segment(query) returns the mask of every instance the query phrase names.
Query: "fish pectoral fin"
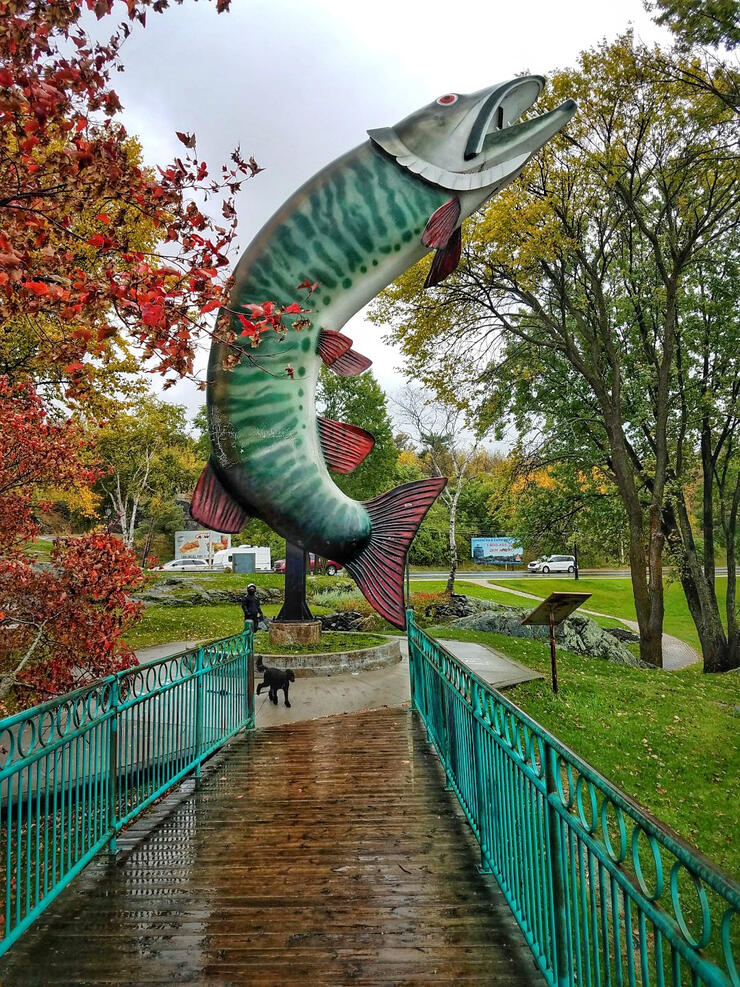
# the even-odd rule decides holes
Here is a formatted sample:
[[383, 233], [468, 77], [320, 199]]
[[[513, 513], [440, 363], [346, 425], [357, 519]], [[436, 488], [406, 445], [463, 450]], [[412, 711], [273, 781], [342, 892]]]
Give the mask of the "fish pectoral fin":
[[455, 230], [461, 211], [459, 199], [455, 197], [445, 203], [435, 211], [429, 219], [422, 235], [422, 242], [427, 246], [435, 248], [442, 248], [446, 247]]
[[328, 467], [335, 472], [346, 474], [351, 472], [362, 463], [375, 444], [375, 439], [372, 434], [357, 426], [319, 417], [318, 422], [319, 434], [323, 452]]
[[193, 496], [190, 509], [192, 518], [212, 530], [217, 532], [234, 534], [240, 532], [252, 515], [233, 499], [223, 486], [209, 461], [199, 478]]
[[339, 375], [344, 377], [348, 377], [358, 375], [362, 373], [372, 365], [372, 360], [351, 349], [350, 349], [330, 365], [331, 369]]
[[405, 484], [363, 503], [370, 517], [372, 527], [369, 541], [356, 557], [345, 564], [364, 596], [378, 612], [398, 628], [405, 629], [404, 592], [403, 583], [407, 552], [420, 524], [436, 498], [448, 482], [445, 477], [435, 477]]
[[319, 332], [318, 351], [321, 358], [326, 365], [331, 366], [346, 353], [350, 350], [353, 341], [339, 332], [332, 330], [322, 330]]
[[425, 282], [424, 287], [429, 288], [441, 282], [457, 268], [460, 259], [462, 239], [460, 227], [453, 233], [445, 247], [437, 250]]

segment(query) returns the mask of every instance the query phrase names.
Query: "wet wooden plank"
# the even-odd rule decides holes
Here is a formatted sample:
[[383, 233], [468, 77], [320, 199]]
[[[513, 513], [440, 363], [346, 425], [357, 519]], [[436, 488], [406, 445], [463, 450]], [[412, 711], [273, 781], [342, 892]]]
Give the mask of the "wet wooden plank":
[[240, 741], [169, 812], [157, 806], [157, 825], [113, 867], [100, 866], [66, 891], [0, 965], [0, 982], [5, 985], [44, 983], [345, 984], [485, 983], [520, 987], [542, 983], [512, 916], [490, 879], [478, 875], [472, 837], [417, 723], [405, 709], [387, 709], [262, 730]]

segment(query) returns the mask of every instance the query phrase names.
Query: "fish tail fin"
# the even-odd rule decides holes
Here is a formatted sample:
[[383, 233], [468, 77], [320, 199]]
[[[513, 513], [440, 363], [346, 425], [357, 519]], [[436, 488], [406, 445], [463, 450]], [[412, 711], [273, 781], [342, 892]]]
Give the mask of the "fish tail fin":
[[406, 625], [404, 603], [404, 571], [408, 549], [425, 515], [448, 481], [446, 477], [435, 477], [405, 484], [363, 503], [372, 521], [370, 540], [357, 557], [345, 565], [363, 594], [377, 611], [396, 627], [404, 630]]

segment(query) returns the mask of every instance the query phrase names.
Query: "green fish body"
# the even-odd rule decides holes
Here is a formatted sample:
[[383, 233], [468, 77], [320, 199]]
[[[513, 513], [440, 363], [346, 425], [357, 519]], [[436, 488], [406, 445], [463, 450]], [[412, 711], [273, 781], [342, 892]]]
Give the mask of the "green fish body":
[[[242, 344], [253, 361], [242, 360], [233, 371], [223, 371], [224, 345], [213, 346], [209, 366], [209, 418], [215, 464], [235, 497], [279, 532], [301, 532], [295, 543], [307, 545], [319, 555], [345, 561], [368, 541], [371, 523], [364, 505], [345, 496], [330, 477], [320, 445], [315, 404], [317, 378], [322, 361], [318, 351], [320, 330], [339, 330], [351, 316], [428, 251], [419, 240], [428, 218], [448, 197], [444, 191], [409, 178], [368, 141], [322, 171], [285, 203], [242, 257], [236, 269], [230, 308], [265, 300], [298, 301], [311, 308], [309, 326], [298, 332], [289, 327], [296, 316], [286, 320], [288, 330], [283, 340], [275, 333], [263, 334], [259, 347], [252, 348], [248, 337]], [[295, 287], [307, 278], [320, 284], [309, 302]], [[292, 379], [284, 370], [293, 367]]]
[[[413, 142], [401, 124], [396, 131], [371, 132], [371, 139], [325, 167], [289, 198], [255, 237], [236, 267], [229, 305], [236, 343], [214, 342], [210, 355], [207, 398], [212, 457], [193, 497], [192, 515], [215, 530], [238, 531], [250, 516], [258, 516], [294, 544], [344, 564], [375, 608], [398, 626], [405, 625], [402, 579], [406, 553], [416, 529], [446, 481], [438, 477], [406, 485], [363, 504], [348, 497], [333, 482], [327, 464], [345, 473], [358, 464], [372, 447], [372, 437], [357, 428], [319, 419], [315, 407], [316, 384], [322, 360], [342, 374], [361, 372], [370, 362], [349, 348], [351, 342], [338, 333], [348, 320], [379, 292], [436, 246], [442, 279], [459, 257], [460, 223], [510, 177], [504, 165], [494, 169], [494, 181], [467, 188], [450, 188], [449, 161], [438, 167], [408, 147]], [[283, 316], [284, 333], [265, 331], [256, 347], [243, 335], [239, 314], [267, 301], [283, 305], [296, 301], [311, 312]], [[238, 346], [240, 359], [233, 369], [224, 369], [226, 359]], [[299, 286], [306, 281], [319, 284], [308, 301]], [[521, 152], [516, 162], [519, 171], [532, 152]], [[428, 108], [416, 116], [428, 128]], [[291, 327], [298, 320], [305, 324], [299, 331]], [[421, 146], [429, 140], [422, 127]], [[457, 99], [480, 100], [481, 94]], [[432, 168], [432, 180], [421, 173]]]

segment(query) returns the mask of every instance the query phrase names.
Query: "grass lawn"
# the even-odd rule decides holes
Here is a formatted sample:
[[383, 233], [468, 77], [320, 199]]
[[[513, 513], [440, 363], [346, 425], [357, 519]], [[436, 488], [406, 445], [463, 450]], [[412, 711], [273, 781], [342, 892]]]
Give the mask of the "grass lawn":
[[359, 650], [372, 647], [386, 643], [386, 637], [365, 633], [358, 633], [329, 631], [322, 633], [320, 645], [307, 645], [277, 646], [270, 644], [268, 632], [260, 631], [255, 636], [255, 653], [266, 655], [277, 655], [331, 653]]
[[[502, 604], [508, 606], [532, 609], [537, 605], [537, 601], [528, 599], [487, 586], [476, 581], [464, 582], [456, 582], [456, 591], [465, 595]], [[444, 592], [445, 585], [444, 581], [414, 581], [414, 591], [421, 592]], [[618, 618], [591, 617], [600, 626], [606, 627], [623, 626]], [[525, 590], [536, 595], [538, 590]], [[590, 607], [590, 599], [585, 606]], [[514, 581], [507, 580], [506, 585]], [[583, 592], [590, 592], [586, 588]]]
[[[508, 580], [506, 585], [544, 597], [555, 591], [581, 591], [593, 593], [587, 604], [587, 608], [630, 619], [636, 619], [630, 579], [594, 579], [582, 578], [576, 583], [571, 579], [540, 579], [534, 577]], [[665, 586], [665, 608], [664, 631], [679, 638], [700, 651], [700, 646], [697, 632], [689, 612], [681, 585], [676, 581], [672, 581]], [[726, 577], [717, 577], [716, 586], [721, 613], [724, 615], [727, 582]]]
[[170, 607], [151, 606], [146, 608], [140, 622], [125, 635], [126, 643], [134, 650], [171, 642], [189, 640], [209, 640], [236, 634], [243, 628], [243, 616], [240, 608], [230, 604], [208, 606]]
[[[737, 835], [740, 830], [740, 737], [738, 710], [740, 703], [740, 674], [704, 675], [698, 665], [670, 673], [626, 667], [558, 651], [559, 693], [553, 696], [548, 679], [526, 683], [506, 692], [508, 697], [577, 753], [725, 870], [737, 875], [740, 869]], [[441, 639], [448, 637], [488, 644], [518, 661], [549, 675], [549, 649], [547, 643], [489, 633], [438, 627], [430, 630]]]
[[[553, 592], [588, 592], [593, 594], [584, 607], [621, 618], [636, 620], [631, 581], [627, 578], [608, 579], [581, 577], [577, 582], [572, 579], [526, 577], [519, 579], [506, 579], [505, 586], [544, 598]], [[697, 632], [689, 612], [680, 582], [671, 582], [665, 586], [665, 610], [664, 631], [686, 642], [700, 652], [700, 646]], [[468, 595], [516, 606], [528, 606], [526, 599], [522, 598], [518, 602], [515, 596], [487, 586], [476, 586], [473, 582], [461, 583], [455, 589]], [[715, 582], [721, 611], [724, 617], [727, 579], [720, 575]], [[443, 581], [424, 581], [415, 583], [415, 588], [430, 592], [440, 591], [445, 588]], [[602, 618], [593, 618], [603, 626], [614, 626]]]
[[[234, 604], [225, 604], [172, 607], [153, 605], [145, 608], [141, 621], [125, 636], [125, 641], [133, 650], [137, 650], [175, 641], [192, 640], [206, 641], [236, 634], [242, 629], [244, 623], [241, 608]], [[265, 604], [262, 608], [266, 617], [275, 617], [279, 611], [281, 604]], [[321, 616], [328, 612], [325, 608], [312, 604], [311, 609], [314, 616]]]

